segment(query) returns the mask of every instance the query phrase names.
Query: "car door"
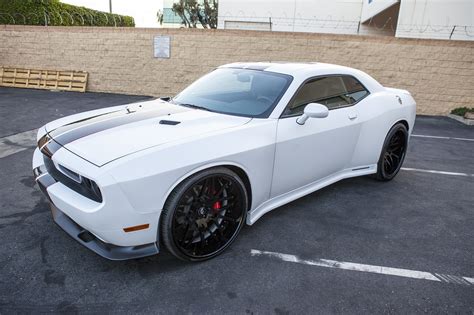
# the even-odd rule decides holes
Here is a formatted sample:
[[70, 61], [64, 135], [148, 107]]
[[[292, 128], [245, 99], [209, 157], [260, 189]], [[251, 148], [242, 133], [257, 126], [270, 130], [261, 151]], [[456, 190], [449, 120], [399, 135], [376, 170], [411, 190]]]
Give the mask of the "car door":
[[[276, 148], [274, 166], [274, 174], [272, 184], [271, 197], [275, 197], [327, 177], [344, 169], [348, 168], [359, 136], [360, 126], [357, 118], [358, 114], [357, 102], [368, 94], [367, 90], [359, 83], [354, 83], [355, 78], [347, 76], [338, 76], [315, 77], [302, 84], [288, 105], [278, 123], [276, 139]], [[330, 114], [325, 118], [309, 118], [304, 125], [300, 125], [295, 121], [303, 112], [304, 107], [309, 103], [317, 103], [327, 106]]]

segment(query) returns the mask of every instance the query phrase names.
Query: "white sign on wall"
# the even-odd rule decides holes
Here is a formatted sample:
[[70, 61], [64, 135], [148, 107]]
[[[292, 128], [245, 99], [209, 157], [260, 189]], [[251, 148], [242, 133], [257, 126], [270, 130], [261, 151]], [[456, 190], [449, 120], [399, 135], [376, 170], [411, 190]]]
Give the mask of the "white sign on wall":
[[153, 45], [154, 43], [154, 57], [157, 58], [166, 58], [164, 59], [170, 58], [170, 40], [171, 42], [170, 36], [165, 36], [159, 35], [161, 36], [156, 36], [155, 35]]
[[399, 0], [363, 0], [363, 5], [361, 17], [361, 22], [363, 23], [374, 17], [374, 16], [387, 9], [393, 5], [401, 1]]

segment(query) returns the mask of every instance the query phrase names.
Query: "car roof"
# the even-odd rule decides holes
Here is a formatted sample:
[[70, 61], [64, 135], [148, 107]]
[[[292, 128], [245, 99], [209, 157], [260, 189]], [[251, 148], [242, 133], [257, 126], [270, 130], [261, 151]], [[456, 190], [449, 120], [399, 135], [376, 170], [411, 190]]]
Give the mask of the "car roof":
[[218, 68], [236, 68], [257, 70], [273, 72], [291, 75], [297, 74], [301, 72], [314, 71], [331, 70], [332, 71], [343, 71], [343, 73], [352, 72], [356, 69], [354, 69], [337, 65], [324, 63], [314, 62], [301, 63], [295, 62], [274, 61], [270, 62], [239, 62], [227, 64]]
[[382, 90], [383, 86], [377, 81], [365, 72], [352, 68], [333, 64], [314, 62], [300, 63], [294, 62], [270, 62], [240, 62], [227, 64], [218, 68], [234, 68], [258, 70], [284, 74], [292, 76], [298, 83], [309, 78], [321, 75], [337, 75], [339, 74], [355, 76], [370, 92], [374, 92]]

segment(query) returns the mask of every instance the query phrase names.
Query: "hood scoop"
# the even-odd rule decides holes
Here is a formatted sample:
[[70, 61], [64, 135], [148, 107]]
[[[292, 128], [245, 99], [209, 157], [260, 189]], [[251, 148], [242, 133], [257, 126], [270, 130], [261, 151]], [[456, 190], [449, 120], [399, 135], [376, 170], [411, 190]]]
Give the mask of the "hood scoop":
[[180, 121], [166, 120], [161, 120], [160, 119], [159, 124], [164, 125], [177, 125], [181, 123]]

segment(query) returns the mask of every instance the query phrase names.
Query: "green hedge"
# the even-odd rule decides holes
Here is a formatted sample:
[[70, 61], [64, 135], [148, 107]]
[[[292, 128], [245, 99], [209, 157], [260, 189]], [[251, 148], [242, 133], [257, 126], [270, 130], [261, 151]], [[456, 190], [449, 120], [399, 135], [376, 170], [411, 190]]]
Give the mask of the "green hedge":
[[474, 113], [474, 108], [463, 107], [459, 107], [452, 110], [451, 113], [452, 114], [464, 117], [467, 112], [472, 113]]
[[59, 0], [0, 0], [0, 24], [44, 25], [63, 26], [112, 26], [135, 27], [134, 19], [132, 17], [108, 13], [90, 9], [83, 7], [75, 6], [59, 2]]

